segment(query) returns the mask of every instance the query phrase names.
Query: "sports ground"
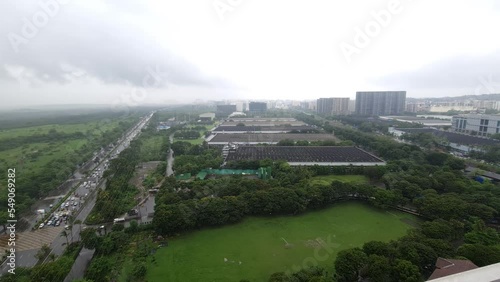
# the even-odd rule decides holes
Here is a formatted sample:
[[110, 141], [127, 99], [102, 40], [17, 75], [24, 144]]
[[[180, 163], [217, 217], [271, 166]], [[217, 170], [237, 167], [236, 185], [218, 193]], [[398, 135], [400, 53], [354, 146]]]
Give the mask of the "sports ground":
[[372, 240], [387, 241], [403, 236], [412, 227], [405, 222], [418, 220], [413, 216], [395, 211], [387, 211], [377, 210], [361, 203], [353, 202], [345, 202], [323, 210], [311, 212], [299, 216], [263, 218], [248, 218], [241, 223], [229, 226], [196, 231], [171, 240], [168, 245], [158, 250], [155, 255], [155, 262], [148, 267], [147, 281], [238, 281], [245, 278], [251, 281], [266, 281], [273, 272], [294, 272], [303, 267], [319, 265], [333, 270], [333, 262], [339, 250], [354, 247], [361, 247], [364, 243]]

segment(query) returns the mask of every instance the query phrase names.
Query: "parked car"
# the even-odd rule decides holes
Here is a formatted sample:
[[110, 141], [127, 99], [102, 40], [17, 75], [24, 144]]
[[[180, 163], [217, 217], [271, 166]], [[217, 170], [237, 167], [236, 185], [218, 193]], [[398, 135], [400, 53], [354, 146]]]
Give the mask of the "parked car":
[[40, 229], [44, 227], [46, 225], [43, 223], [42, 222], [39, 226]]

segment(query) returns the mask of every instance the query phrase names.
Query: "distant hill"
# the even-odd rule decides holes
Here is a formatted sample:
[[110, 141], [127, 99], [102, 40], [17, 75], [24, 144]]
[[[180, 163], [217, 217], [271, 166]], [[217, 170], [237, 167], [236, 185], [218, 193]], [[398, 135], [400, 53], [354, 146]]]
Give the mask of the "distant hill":
[[497, 94], [486, 94], [472, 95], [468, 95], [452, 97], [427, 98], [407, 98], [407, 101], [414, 101], [429, 100], [437, 102], [455, 101], [460, 100], [468, 100], [472, 99], [479, 100], [496, 100], [500, 101], [500, 93], [495, 93]]

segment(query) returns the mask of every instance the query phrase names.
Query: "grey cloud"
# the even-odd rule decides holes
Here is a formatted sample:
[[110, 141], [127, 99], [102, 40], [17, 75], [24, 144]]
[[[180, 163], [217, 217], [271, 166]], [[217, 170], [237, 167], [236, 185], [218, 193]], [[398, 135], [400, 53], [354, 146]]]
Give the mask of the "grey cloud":
[[500, 69], [497, 68], [500, 63], [500, 55], [497, 51], [496, 53], [473, 57], [469, 56], [455, 57], [435, 62], [413, 71], [409, 72], [400, 72], [382, 77], [372, 79], [371, 82], [377, 85], [387, 87], [409, 89], [435, 89], [468, 88], [472, 91], [482, 86], [484, 92], [489, 87], [484, 82], [497, 89], [500, 85]]
[[110, 84], [119, 84], [130, 83], [137, 86], [144, 86], [144, 81], [150, 74], [151, 70], [157, 70], [162, 73], [162, 78], [156, 86], [164, 86], [170, 84], [185, 86], [207, 86], [230, 87], [230, 85], [221, 79], [206, 77], [193, 65], [186, 60], [161, 47], [155, 39], [137, 27], [120, 19], [129, 9], [133, 9], [134, 5], [122, 7], [109, 16], [95, 15], [77, 8], [70, 3], [60, 7], [60, 11], [55, 16], [50, 18], [48, 24], [39, 30], [35, 37], [30, 39], [28, 43], [19, 45], [20, 53], [15, 53], [8, 39], [8, 34], [12, 32], [22, 36], [23, 17], [30, 19], [36, 11], [42, 10], [32, 1], [21, 1], [32, 5], [24, 5], [10, 1], [0, 1], [1, 22], [0, 29], [1, 38], [0, 45], [0, 78], [7, 78], [5, 69], [6, 65], [23, 66], [33, 71], [39, 80], [45, 81], [68, 82], [68, 74], [72, 74], [70, 69], [64, 69], [60, 65], [68, 65]]

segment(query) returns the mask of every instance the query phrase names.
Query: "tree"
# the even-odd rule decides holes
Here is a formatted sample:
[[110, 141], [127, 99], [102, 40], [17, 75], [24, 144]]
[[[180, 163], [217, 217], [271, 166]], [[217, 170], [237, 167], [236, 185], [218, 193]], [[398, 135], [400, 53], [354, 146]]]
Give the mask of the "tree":
[[448, 155], [444, 153], [432, 152], [427, 155], [427, 160], [431, 165], [440, 166], [444, 165], [445, 161], [448, 159]]
[[349, 249], [340, 251], [337, 255], [334, 265], [338, 281], [358, 281], [358, 277], [360, 276], [360, 270], [367, 264], [368, 258], [366, 254], [362, 250], [358, 248]]
[[289, 139], [284, 139], [282, 140], [281, 140], [275, 145], [280, 146], [294, 146], [295, 144], [295, 142], [293, 140]]
[[445, 239], [449, 240], [453, 238], [453, 235], [455, 232], [454, 228], [450, 225], [450, 223], [446, 221], [441, 219], [436, 219], [438, 220], [424, 222], [421, 224], [421, 228], [420, 231], [426, 236], [430, 238], [441, 239]]
[[85, 248], [90, 249], [94, 249], [99, 245], [101, 241], [101, 237], [97, 236], [96, 231], [94, 228], [85, 228], [80, 234], [82, 242]]
[[54, 261], [55, 260], [57, 256], [53, 253], [51, 253], [51, 255], [50, 253], [48, 257], [50, 261]]
[[145, 276], [147, 271], [147, 269], [145, 261], [141, 261], [136, 261], [134, 266], [132, 270], [132, 276], [138, 280], [142, 280]]
[[49, 253], [51, 252], [51, 248], [47, 244], [43, 244], [40, 250], [35, 254], [35, 258], [36, 258], [40, 261], [46, 258]]
[[488, 246], [496, 245], [500, 243], [500, 236], [496, 230], [492, 228], [486, 226], [481, 219], [475, 219], [473, 226], [473, 230], [465, 234], [465, 242], [472, 244], [480, 244]]
[[418, 266], [421, 271], [429, 271], [434, 264], [438, 256], [434, 250], [430, 247], [422, 243], [417, 242], [413, 240], [411, 241], [409, 240], [400, 242], [398, 246], [398, 258], [408, 260], [413, 264]]
[[137, 232], [139, 230], [139, 226], [136, 220], [132, 220], [131, 222], [130, 220], [130, 226], [126, 229], [125, 230], [126, 232], [133, 233]]
[[379, 282], [390, 281], [391, 267], [389, 259], [383, 256], [375, 255], [370, 255], [368, 258], [368, 262], [366, 268], [362, 272], [363, 278], [369, 277], [370, 281]]
[[465, 161], [462, 159], [461, 159], [454, 157], [449, 157], [447, 161], [446, 160], [446, 165], [450, 167], [451, 169], [456, 170], [461, 170], [465, 169]]
[[500, 262], [500, 250], [498, 247], [481, 245], [482, 244], [465, 244], [461, 246], [457, 250], [458, 255], [465, 257], [472, 261], [472, 262], [478, 266], [484, 266]]
[[418, 282], [423, 280], [422, 279], [422, 278], [418, 267], [410, 262], [406, 260], [396, 259], [396, 260], [392, 267], [391, 274], [393, 281]]
[[366, 243], [365, 243], [362, 248], [364, 253], [368, 255], [377, 255], [392, 258], [396, 256], [396, 250], [391, 244], [379, 241], [371, 241]]
[[96, 258], [95, 258], [91, 261], [90, 265], [86, 272], [85, 277], [91, 280], [96, 281], [109, 281], [110, 279], [111, 271], [113, 266], [110, 258], [105, 256], [100, 256]]

